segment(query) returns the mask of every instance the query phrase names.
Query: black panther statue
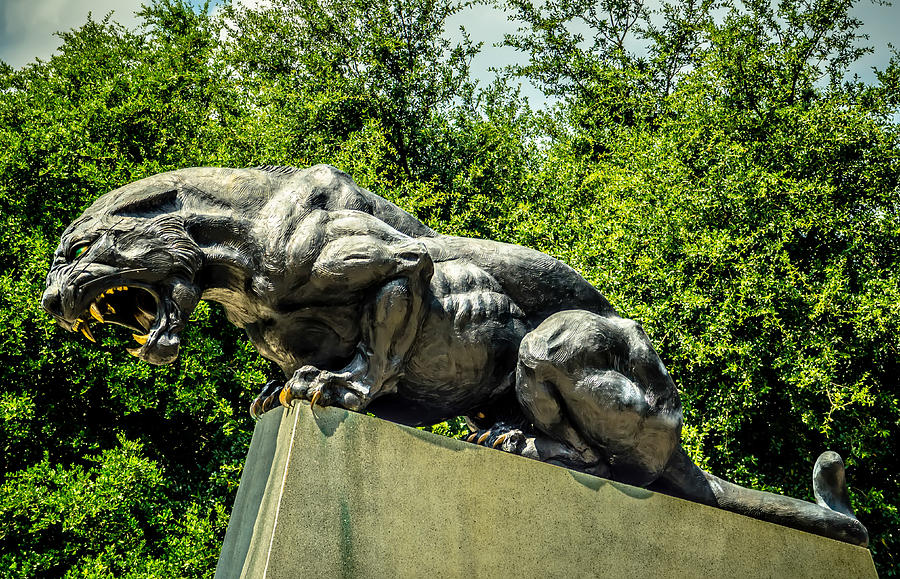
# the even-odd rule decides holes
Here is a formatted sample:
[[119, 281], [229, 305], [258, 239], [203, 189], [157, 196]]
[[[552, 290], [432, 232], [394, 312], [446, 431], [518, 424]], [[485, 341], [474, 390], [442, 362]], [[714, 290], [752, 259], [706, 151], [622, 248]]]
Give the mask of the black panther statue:
[[251, 407], [254, 416], [295, 399], [361, 411], [408, 424], [428, 424], [464, 414], [474, 432], [471, 441], [859, 545], [867, 545], [867, 531], [850, 510], [841, 458], [830, 451], [818, 458], [813, 474], [817, 504], [740, 487], [699, 470], [681, 447], [682, 410], [677, 389], [639, 324], [618, 315], [609, 302], [574, 270], [547, 255], [520, 246], [437, 234], [395, 205], [357, 186], [346, 174], [323, 164], [306, 170], [278, 167], [248, 169], [194, 168], [169, 172], [134, 182], [102, 196], [66, 229], [53, 261], [42, 303], [62, 326], [92, 339], [91, 323], [112, 323], [133, 329], [138, 346], [128, 352], [152, 364], [170, 363], [177, 357], [180, 332], [200, 298], [221, 302], [230, 321], [245, 330], [260, 354], [280, 365], [288, 381], [272, 380]]

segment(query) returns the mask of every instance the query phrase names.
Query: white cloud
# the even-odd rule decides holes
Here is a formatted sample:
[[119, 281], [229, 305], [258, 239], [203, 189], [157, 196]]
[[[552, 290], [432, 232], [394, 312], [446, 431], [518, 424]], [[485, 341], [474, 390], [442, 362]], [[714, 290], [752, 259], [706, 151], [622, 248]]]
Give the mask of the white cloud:
[[870, 35], [868, 41], [861, 41], [858, 45], [872, 47], [875, 52], [864, 57], [855, 63], [851, 68], [851, 72], [858, 74], [863, 81], [874, 82], [876, 78], [872, 68], [885, 69], [891, 55], [888, 44], [892, 42], [895, 48], [900, 49], [900, 45], [897, 41], [897, 29], [900, 24], [900, 2], [895, 1], [892, 5], [877, 5], [864, 0], [854, 8], [853, 12], [863, 23], [860, 32]]
[[[114, 20], [128, 27], [135, 27], [138, 23], [135, 13], [144, 0], [0, 0], [0, 59], [15, 67], [23, 66], [37, 58], [46, 59], [60, 46], [60, 40], [53, 32], [68, 30], [83, 25], [90, 11], [97, 21], [112, 11]], [[460, 12], [446, 24], [448, 37], [458, 39], [458, 27], [463, 25], [474, 40], [483, 42], [482, 52], [473, 63], [473, 73], [485, 84], [494, 76], [487, 69], [508, 65], [523, 59], [523, 55], [507, 47], [494, 47], [495, 43], [501, 42], [504, 34], [515, 32], [517, 24], [507, 21], [506, 13], [489, 6], [477, 5]], [[889, 58], [888, 43], [896, 35], [894, 30], [900, 21], [900, 2], [895, 2], [893, 6], [880, 6], [861, 0], [854, 12], [865, 22], [862, 31], [871, 35], [867, 43], [877, 51], [855, 64], [852, 70], [868, 81], [875, 80], [870, 67], [884, 68]], [[238, 0], [242, 5], [267, 5], [267, 0]], [[535, 98], [529, 86], [525, 92]]]
[[61, 40], [53, 33], [79, 27], [87, 21], [88, 12], [96, 20], [100, 20], [107, 14], [113, 11], [113, 19], [121, 24], [132, 27], [138, 23], [134, 13], [140, 8], [141, 0], [0, 0], [0, 59], [15, 67], [19, 67], [33, 61], [37, 58], [46, 59], [60, 46]]
[[[519, 24], [508, 20], [506, 13], [491, 6], [476, 5], [460, 12], [449, 21], [447, 27], [448, 38], [458, 41], [460, 37], [458, 31], [460, 25], [464, 26], [474, 42], [483, 42], [482, 52], [473, 62], [472, 72], [482, 83], [490, 81], [494, 76], [487, 70], [492, 67], [498, 68], [517, 63], [524, 63], [526, 56], [508, 47], [496, 47], [492, 45], [502, 42], [504, 34], [515, 33]], [[888, 45], [892, 40], [899, 49], [900, 42], [895, 41], [897, 27], [900, 23], [900, 0], [895, 0], [893, 5], [879, 5], [869, 0], [859, 0], [852, 13], [863, 22], [860, 32], [869, 35], [869, 39], [861, 41], [857, 45], [872, 47], [874, 52], [862, 58], [850, 67], [850, 73], [859, 75], [863, 81], [874, 82], [876, 78], [871, 68], [885, 69], [891, 55]], [[537, 90], [526, 85], [523, 90], [533, 103], [543, 103], [543, 98]], [[649, 0], [647, 4], [652, 10], [660, 5], [659, 0]], [[576, 30], [589, 35], [586, 29], [577, 25]], [[633, 45], [632, 49], [640, 51], [640, 47]]]

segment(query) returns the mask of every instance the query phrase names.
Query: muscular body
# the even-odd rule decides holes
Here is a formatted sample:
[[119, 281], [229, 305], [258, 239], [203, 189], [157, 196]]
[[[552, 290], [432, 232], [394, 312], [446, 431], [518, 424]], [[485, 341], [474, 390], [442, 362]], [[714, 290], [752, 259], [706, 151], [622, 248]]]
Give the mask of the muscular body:
[[344, 174], [324, 165], [302, 171], [282, 168], [181, 170], [141, 180], [103, 196], [65, 231], [50, 272], [42, 304], [64, 327], [90, 335], [91, 318], [144, 332], [132, 354], [152, 363], [170, 363], [177, 355], [180, 329], [200, 298], [222, 302], [229, 319], [244, 330], [261, 354], [279, 364], [288, 381], [271, 381], [252, 406], [255, 414], [297, 399], [367, 412], [409, 424], [427, 424], [463, 414], [478, 431], [478, 441], [513, 452], [863, 545], [867, 534], [849, 509], [839, 456], [827, 452], [817, 463], [819, 505], [742, 488], [700, 471], [680, 446], [682, 415], [677, 389], [639, 324], [619, 316], [607, 300], [575, 271], [551, 257], [526, 248], [489, 241], [438, 235], [396, 206], [357, 186]]
[[[642, 486], [657, 480], [680, 441], [681, 411], [676, 388], [637, 323], [619, 317], [604, 297], [575, 271], [544, 254], [519, 246], [447, 236], [412, 237], [396, 230], [378, 218], [356, 210], [313, 211], [300, 221], [287, 241], [291, 266], [271, 271], [266, 280], [276, 288], [252, 304], [265, 314], [241, 323], [260, 352], [278, 362], [290, 378], [281, 399], [305, 398], [321, 404], [368, 411], [412, 424], [427, 424], [463, 414], [487, 430], [502, 418], [507, 430], [521, 427], [567, 444], [569, 448], [552, 458], [569, 466], [590, 469]], [[319, 326], [311, 335], [296, 314], [311, 307]], [[314, 340], [300, 351], [296, 346], [298, 327]], [[261, 398], [257, 411], [267, 409], [266, 397]]]

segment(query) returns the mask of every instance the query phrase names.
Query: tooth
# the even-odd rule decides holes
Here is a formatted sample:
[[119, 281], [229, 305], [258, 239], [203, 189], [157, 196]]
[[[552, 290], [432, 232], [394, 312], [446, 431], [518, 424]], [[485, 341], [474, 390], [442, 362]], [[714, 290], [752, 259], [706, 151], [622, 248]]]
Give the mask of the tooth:
[[152, 321], [156, 319], [156, 313], [152, 311], [145, 309], [139, 305], [135, 306], [138, 311], [136, 315], [140, 315]]
[[114, 308], [111, 305], [107, 304], [106, 305], [106, 312], [109, 314], [115, 314], [116, 312]]
[[142, 335], [134, 334], [133, 333], [133, 337], [135, 341], [142, 345], [146, 343], [149, 337], [149, 334]]
[[79, 327], [84, 336], [93, 342], [97, 342], [96, 341], [91, 332], [87, 323], [85, 323]]
[[150, 326], [150, 322], [148, 321], [146, 317], [135, 315], [135, 319], [139, 324], [142, 327], [146, 330], [149, 330]]
[[92, 316], [98, 321], [102, 323], [105, 321], [99, 310], [99, 309], [96, 303], [91, 303], [89, 309]]
[[79, 329], [80, 324], [81, 326], [82, 321], [80, 318], [73, 323], [71, 330], [73, 332], [77, 332]]

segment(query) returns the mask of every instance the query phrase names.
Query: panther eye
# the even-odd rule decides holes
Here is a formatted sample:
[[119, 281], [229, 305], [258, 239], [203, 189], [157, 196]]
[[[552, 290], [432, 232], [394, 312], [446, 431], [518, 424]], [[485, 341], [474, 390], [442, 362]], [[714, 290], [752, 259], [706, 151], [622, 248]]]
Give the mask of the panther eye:
[[76, 259], [83, 255], [88, 248], [89, 244], [87, 243], [82, 243], [77, 245], [76, 245], [70, 250], [70, 254], [69, 256], [70, 260]]

